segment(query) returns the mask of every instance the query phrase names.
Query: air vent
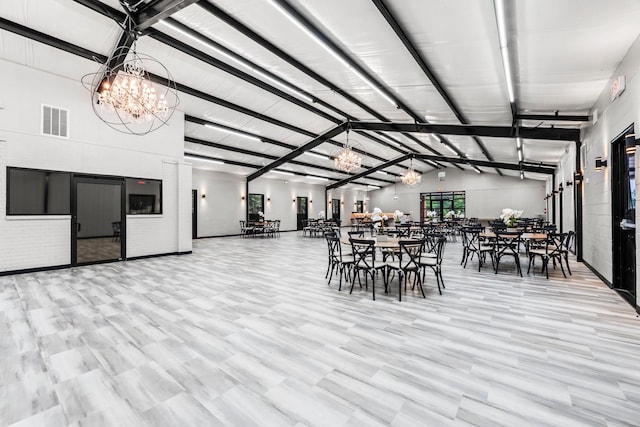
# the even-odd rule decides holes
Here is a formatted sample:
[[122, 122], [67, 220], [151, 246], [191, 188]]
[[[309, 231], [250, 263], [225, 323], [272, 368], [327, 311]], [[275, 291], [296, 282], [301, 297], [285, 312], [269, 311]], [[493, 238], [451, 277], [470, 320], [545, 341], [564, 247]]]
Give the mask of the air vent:
[[68, 138], [68, 110], [62, 109], [55, 107], [44, 105], [42, 107], [42, 133], [45, 135], [50, 135]]

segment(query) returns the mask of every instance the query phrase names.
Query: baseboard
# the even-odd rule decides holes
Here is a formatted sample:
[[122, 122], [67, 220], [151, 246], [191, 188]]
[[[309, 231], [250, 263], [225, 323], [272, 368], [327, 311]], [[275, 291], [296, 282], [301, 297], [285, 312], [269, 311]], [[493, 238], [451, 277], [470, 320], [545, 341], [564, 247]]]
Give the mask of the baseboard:
[[612, 283], [608, 280], [599, 272], [592, 266], [587, 262], [583, 260], [582, 263], [593, 273], [608, 286], [608, 287], [613, 289], [613, 287]]
[[174, 256], [187, 255], [192, 254], [192, 251], [184, 251], [182, 252], [173, 252], [157, 254], [146, 255], [134, 257], [129, 257], [125, 260], [128, 261], [132, 261], [144, 259], [160, 257], [169, 256]]
[[47, 271], [58, 270], [72, 267], [70, 264], [65, 264], [63, 265], [52, 266], [44, 267], [32, 268], [16, 270], [12, 270], [0, 272], [0, 276], [4, 276], [30, 273]]
[[636, 305], [636, 311], [638, 314], [639, 316], [640, 314], [640, 306]]

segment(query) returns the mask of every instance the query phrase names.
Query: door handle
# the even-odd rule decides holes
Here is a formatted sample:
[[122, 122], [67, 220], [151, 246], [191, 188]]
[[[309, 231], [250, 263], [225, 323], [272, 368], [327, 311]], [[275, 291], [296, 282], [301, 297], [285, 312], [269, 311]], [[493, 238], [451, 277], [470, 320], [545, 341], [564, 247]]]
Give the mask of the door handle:
[[624, 219], [620, 222], [620, 225], [621, 229], [626, 231], [629, 230], [635, 230], [636, 226], [635, 223], [631, 222], [630, 220]]
[[81, 224], [79, 223], [77, 223], [77, 231], [78, 233], [81, 232]]

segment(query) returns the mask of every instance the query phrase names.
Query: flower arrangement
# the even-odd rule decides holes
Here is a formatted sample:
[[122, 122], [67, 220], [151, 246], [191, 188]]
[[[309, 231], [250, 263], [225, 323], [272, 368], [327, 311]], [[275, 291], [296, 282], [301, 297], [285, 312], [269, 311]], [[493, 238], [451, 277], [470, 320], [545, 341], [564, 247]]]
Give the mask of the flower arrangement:
[[454, 210], [450, 210], [445, 214], [444, 218], [449, 219], [456, 218], [456, 212]]
[[325, 213], [324, 211], [320, 211], [318, 214], [318, 218], [320, 219], [324, 219], [325, 217]]
[[439, 214], [435, 211], [428, 211], [427, 210], [426, 215], [427, 220], [432, 220], [437, 219], [438, 215]]
[[261, 211], [259, 211], [258, 214], [259, 217], [262, 218], [264, 217], [264, 213]]
[[513, 227], [516, 225], [517, 221], [522, 215], [523, 211], [514, 210], [509, 208], [506, 208], [502, 210], [500, 217], [507, 227]]
[[378, 229], [381, 225], [383, 220], [382, 214], [382, 210], [380, 208], [376, 207], [375, 207], [372, 213], [371, 219], [373, 223], [374, 228]]
[[401, 217], [404, 216], [404, 213], [398, 210], [395, 210], [394, 215], [394, 222], [396, 223], [400, 223], [401, 221]]

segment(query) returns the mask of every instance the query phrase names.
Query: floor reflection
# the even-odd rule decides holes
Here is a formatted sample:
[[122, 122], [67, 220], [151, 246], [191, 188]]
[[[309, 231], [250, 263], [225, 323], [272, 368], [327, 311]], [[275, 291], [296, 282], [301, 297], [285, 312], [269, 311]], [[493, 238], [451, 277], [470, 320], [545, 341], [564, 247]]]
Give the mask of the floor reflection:
[[85, 263], [109, 260], [119, 259], [121, 254], [121, 241], [114, 241], [114, 238], [110, 237], [101, 237], [99, 238], [90, 238], [78, 239], [77, 244], [77, 263]]

